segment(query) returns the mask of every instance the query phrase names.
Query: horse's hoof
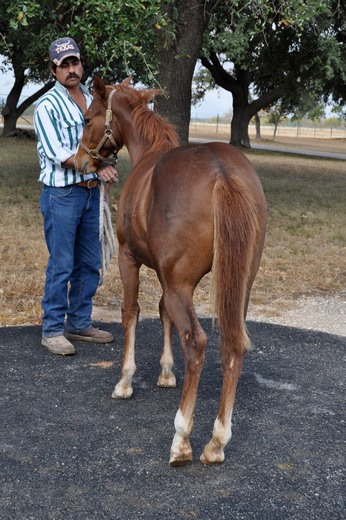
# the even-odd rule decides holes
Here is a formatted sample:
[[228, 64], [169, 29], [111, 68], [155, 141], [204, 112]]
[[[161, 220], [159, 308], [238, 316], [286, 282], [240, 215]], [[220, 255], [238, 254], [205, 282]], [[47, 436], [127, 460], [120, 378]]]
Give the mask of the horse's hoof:
[[112, 398], [117, 399], [130, 399], [133, 393], [133, 388], [131, 387], [124, 388], [118, 384], [115, 388], [112, 394]]
[[179, 467], [184, 466], [190, 462], [191, 462], [192, 458], [192, 452], [190, 453], [186, 453], [178, 454], [176, 453], [171, 455], [170, 461], [169, 462], [170, 466], [175, 467]]
[[160, 374], [160, 375], [157, 382], [157, 386], [164, 388], [175, 388], [176, 386], [176, 379], [174, 375], [175, 374], [170, 375], [166, 375]]
[[208, 450], [205, 448], [201, 456], [200, 457], [200, 461], [201, 463], [206, 465], [219, 464], [223, 463], [225, 458], [224, 452], [223, 450], [215, 451]]

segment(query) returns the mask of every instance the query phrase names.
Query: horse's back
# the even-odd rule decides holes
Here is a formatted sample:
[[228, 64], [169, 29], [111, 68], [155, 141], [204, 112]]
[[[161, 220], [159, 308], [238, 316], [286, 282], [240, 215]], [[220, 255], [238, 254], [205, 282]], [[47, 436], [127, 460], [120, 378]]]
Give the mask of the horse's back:
[[184, 188], [190, 184], [192, 189], [197, 189], [199, 184], [204, 184], [210, 182], [215, 182], [216, 177], [220, 175], [230, 178], [233, 176], [240, 177], [249, 190], [262, 192], [262, 188], [257, 175], [252, 165], [245, 155], [235, 147], [229, 144], [218, 142], [210, 142], [202, 144], [198, 143], [185, 145], [175, 148], [164, 154], [158, 162], [154, 170], [154, 182], [157, 182], [162, 175], [168, 181], [166, 185], [173, 183]]
[[153, 202], [151, 206], [152, 214], [156, 211], [160, 214], [167, 213], [168, 218], [178, 217], [184, 226], [193, 220], [196, 226], [199, 219], [203, 220], [212, 215], [212, 202], [213, 192], [217, 179], [222, 177], [228, 184], [231, 191], [236, 184], [253, 199], [260, 209], [265, 204], [265, 200], [261, 183], [255, 170], [245, 155], [232, 145], [218, 142], [211, 142], [203, 144], [189, 144], [178, 147], [164, 154], [155, 166], [152, 176], [152, 192]]

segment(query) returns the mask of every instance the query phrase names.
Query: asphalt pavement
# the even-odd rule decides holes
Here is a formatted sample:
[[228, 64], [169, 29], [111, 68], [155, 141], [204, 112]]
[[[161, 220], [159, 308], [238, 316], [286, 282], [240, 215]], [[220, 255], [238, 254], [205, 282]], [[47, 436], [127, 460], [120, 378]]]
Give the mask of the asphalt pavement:
[[174, 342], [178, 386], [175, 390], [156, 387], [162, 339], [161, 326], [159, 320], [143, 320], [138, 324], [137, 371], [134, 380], [134, 396], [128, 401], [113, 400], [110, 396], [120, 373], [123, 335], [120, 323], [102, 324], [103, 328], [116, 334], [117, 343], [112, 345], [77, 344], [77, 355], [70, 357], [53, 356], [40, 345], [41, 330], [37, 326], [0, 328], [1, 384], [0, 436], [1, 448], [1, 483], [0, 516], [2, 520], [119, 520], [146, 519], [150, 520], [271, 519], [337, 520], [345, 518], [345, 369], [346, 341], [344, 337], [263, 323], [248, 322], [253, 350], [247, 354], [238, 390], [233, 420], [233, 437], [226, 450], [226, 461], [220, 466], [204, 466], [198, 461], [203, 445], [209, 440], [216, 412], [221, 383], [217, 336], [209, 319], [203, 319], [202, 324], [209, 337], [205, 366], [202, 376], [191, 441], [194, 452], [193, 461], [185, 467], [171, 468], [167, 462], [174, 431], [173, 422], [179, 403], [183, 372], [182, 361], [176, 336]]

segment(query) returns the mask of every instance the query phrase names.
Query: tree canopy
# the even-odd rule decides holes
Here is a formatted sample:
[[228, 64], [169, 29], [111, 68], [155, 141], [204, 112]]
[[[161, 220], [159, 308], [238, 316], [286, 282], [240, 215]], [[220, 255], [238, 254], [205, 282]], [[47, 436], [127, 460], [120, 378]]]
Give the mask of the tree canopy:
[[312, 102], [317, 104], [322, 97], [334, 96], [340, 102], [344, 101], [346, 73], [345, 49], [342, 43], [344, 37], [343, 12], [339, 3], [322, 0], [289, 0], [285, 1], [277, 0], [266, 1], [262, 0], [238, 0], [232, 3], [237, 5], [237, 9], [229, 9], [229, 5], [221, 5], [204, 36], [204, 42], [200, 57], [204, 69], [197, 76], [197, 99], [204, 94], [205, 90], [216, 84], [232, 93], [233, 99], [233, 114], [231, 134], [231, 142], [237, 145], [249, 146], [248, 125], [250, 120], [259, 110], [267, 107], [280, 99], [286, 110], [297, 106], [305, 100], [308, 92]]
[[[0, 55], [4, 56], [3, 70], [12, 65], [15, 78], [15, 82], [7, 100], [3, 114], [5, 122], [4, 134], [15, 128], [16, 120], [30, 104], [51, 87], [49, 67], [49, 46], [54, 39], [68, 35], [75, 39], [85, 59], [85, 79], [96, 73], [100, 75], [107, 81], [112, 82], [119, 81], [129, 74], [150, 84], [157, 73], [155, 54], [157, 31], [165, 27], [166, 21], [162, 16], [159, 0], [132, 0], [128, 3], [121, 0], [76, 0], [72, 3], [66, 0], [15, 0], [9, 3], [5, 2], [0, 11]], [[19, 106], [17, 106], [23, 87], [28, 81], [36, 83], [47, 82], [45, 86]]]
[[[66, 0], [0, 0], [0, 55], [4, 57], [3, 71], [11, 64], [16, 78], [3, 110], [5, 135], [14, 130], [18, 118], [30, 104], [51, 87], [48, 50], [52, 40], [69, 34], [77, 41], [84, 57], [85, 80], [89, 82], [93, 74], [99, 74], [106, 82], [117, 82], [130, 75], [150, 87], [155, 83], [167, 92], [156, 100], [155, 108], [175, 124], [182, 141], [187, 141], [191, 106], [191, 84], [194, 69], [198, 56], [205, 68], [197, 80], [197, 98], [216, 83], [233, 94], [232, 142], [237, 145], [249, 145], [247, 129], [250, 118], [260, 110], [279, 100], [286, 110], [306, 100], [308, 91], [310, 100], [315, 104], [323, 97], [332, 99], [341, 106], [345, 101], [346, 60], [345, 7], [339, 0], [199, 0], [97, 0], [76, 0], [72, 3]], [[28, 81], [45, 85], [23, 102], [19, 102], [23, 87]]]

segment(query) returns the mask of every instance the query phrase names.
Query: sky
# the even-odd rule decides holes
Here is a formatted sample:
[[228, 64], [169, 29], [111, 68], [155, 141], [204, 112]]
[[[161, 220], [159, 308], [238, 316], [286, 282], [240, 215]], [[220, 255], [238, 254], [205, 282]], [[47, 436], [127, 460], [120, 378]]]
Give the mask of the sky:
[[[191, 111], [191, 119], [201, 118], [200, 119], [215, 117], [219, 115], [220, 117], [229, 112], [230, 112], [232, 99], [231, 94], [223, 89], [219, 88], [207, 93], [202, 103], [200, 103], [196, 106], [192, 106]], [[13, 85], [14, 79], [12, 72], [2, 73], [0, 71], [0, 100], [7, 97], [8, 94]], [[28, 96], [35, 92], [40, 86], [33, 84], [29, 84], [23, 88], [22, 96]]]
[[232, 111], [232, 97], [231, 93], [223, 89], [219, 88], [214, 90], [207, 93], [202, 103], [191, 108], [191, 119], [200, 118], [208, 118], [216, 116], [222, 116]]

